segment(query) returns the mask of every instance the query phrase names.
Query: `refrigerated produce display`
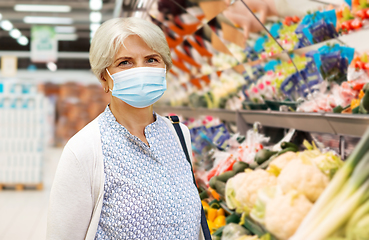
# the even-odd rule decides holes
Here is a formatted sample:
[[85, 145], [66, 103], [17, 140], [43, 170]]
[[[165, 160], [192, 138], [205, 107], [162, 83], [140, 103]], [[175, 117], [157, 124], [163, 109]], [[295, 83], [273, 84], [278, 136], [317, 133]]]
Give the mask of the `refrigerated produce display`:
[[309, 4], [304, 1], [300, 3], [304, 13], [292, 3], [285, 2], [287, 11], [281, 11], [278, 1], [183, 1], [176, 5], [178, 11], [172, 14], [153, 7], [149, 12], [151, 20], [163, 29], [172, 50], [173, 67], [168, 74], [168, 91], [154, 108], [158, 113], [180, 115], [190, 130], [195, 161], [193, 165], [200, 195], [213, 239], [232, 240], [283, 239], [368, 239], [367, 184], [368, 115], [369, 83], [369, 50], [364, 41], [368, 36], [369, 3], [365, 0], [345, 1], [321, 1]]

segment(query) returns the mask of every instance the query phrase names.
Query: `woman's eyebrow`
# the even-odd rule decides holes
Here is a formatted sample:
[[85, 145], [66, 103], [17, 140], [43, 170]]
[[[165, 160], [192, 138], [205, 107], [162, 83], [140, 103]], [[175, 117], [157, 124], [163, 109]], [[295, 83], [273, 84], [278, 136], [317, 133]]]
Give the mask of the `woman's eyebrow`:
[[114, 63], [120, 60], [127, 60], [132, 59], [132, 57], [122, 56], [124, 57], [120, 57], [115, 60]]
[[145, 57], [145, 58], [156, 57], [162, 58], [161, 57], [159, 54], [151, 54], [146, 56]]

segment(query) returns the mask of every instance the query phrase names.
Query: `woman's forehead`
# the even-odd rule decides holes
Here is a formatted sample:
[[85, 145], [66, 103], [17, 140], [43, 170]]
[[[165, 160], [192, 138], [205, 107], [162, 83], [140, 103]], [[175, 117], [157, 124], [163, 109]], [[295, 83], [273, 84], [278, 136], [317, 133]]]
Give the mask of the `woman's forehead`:
[[135, 35], [130, 35], [123, 41], [123, 45], [121, 43], [117, 53], [117, 56], [122, 55], [127, 55], [127, 54], [131, 55], [135, 55], [139, 56], [144, 55], [158, 54], [158, 53], [149, 47], [139, 36]]

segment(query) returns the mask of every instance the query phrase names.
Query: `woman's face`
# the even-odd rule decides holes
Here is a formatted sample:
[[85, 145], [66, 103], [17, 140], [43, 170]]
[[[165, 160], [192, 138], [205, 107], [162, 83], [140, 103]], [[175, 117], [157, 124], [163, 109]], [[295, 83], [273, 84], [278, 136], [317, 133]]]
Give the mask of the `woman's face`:
[[[113, 64], [107, 68], [111, 75], [115, 73], [137, 67], [148, 67], [165, 68], [165, 63], [160, 54], [151, 49], [139, 36], [135, 35], [131, 35], [126, 38], [124, 42], [124, 46], [122, 45], [114, 58]], [[113, 89], [113, 81], [106, 72], [105, 74], [105, 78], [110, 89]]]

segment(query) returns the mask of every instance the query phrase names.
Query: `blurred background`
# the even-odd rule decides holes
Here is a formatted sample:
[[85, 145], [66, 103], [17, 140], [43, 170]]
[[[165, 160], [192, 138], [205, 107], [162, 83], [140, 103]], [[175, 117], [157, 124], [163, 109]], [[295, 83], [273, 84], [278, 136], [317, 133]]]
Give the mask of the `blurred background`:
[[[261, 122], [269, 136], [279, 136], [291, 128], [316, 133], [316, 137], [328, 147], [338, 149], [343, 135], [359, 138], [368, 124], [368, 117], [359, 114], [366, 114], [360, 107], [361, 90], [369, 78], [367, 74], [368, 66], [367, 45], [365, 40], [369, 38], [367, 10], [369, 3], [365, 0], [193, 0], [5, 0], [0, 0], [0, 216], [0, 239], [12, 240], [25, 239], [45, 239], [48, 197], [54, 174], [63, 146], [73, 135], [101, 113], [109, 102], [108, 94], [104, 94], [101, 86], [91, 71], [88, 58], [91, 39], [101, 23], [114, 17], [139, 17], [154, 22], [163, 30], [172, 52], [173, 67], [168, 74], [168, 90], [154, 108], [160, 114], [173, 113], [192, 119], [204, 114], [213, 116], [226, 123], [231, 132], [246, 132], [255, 121]], [[320, 114], [323, 122], [314, 122], [316, 115], [310, 113]], [[300, 116], [311, 121], [303, 121], [293, 116]], [[329, 113], [346, 114], [337, 116], [333, 118]], [[357, 78], [361, 80], [354, 83], [348, 81]]]

